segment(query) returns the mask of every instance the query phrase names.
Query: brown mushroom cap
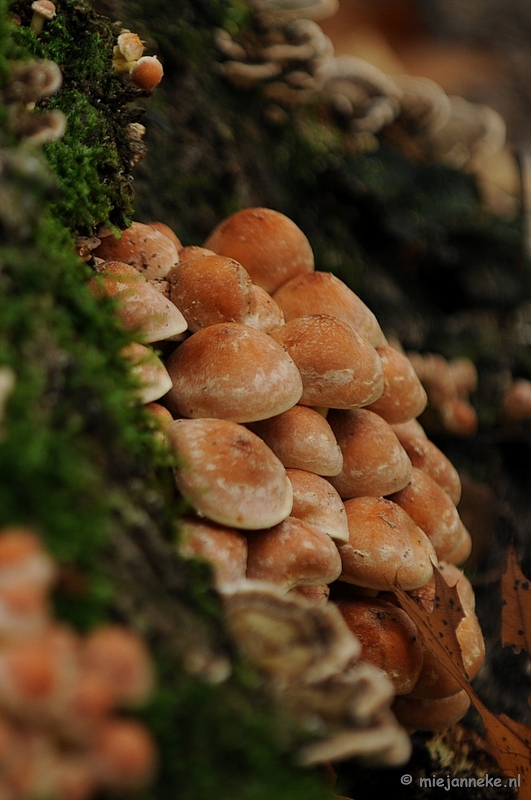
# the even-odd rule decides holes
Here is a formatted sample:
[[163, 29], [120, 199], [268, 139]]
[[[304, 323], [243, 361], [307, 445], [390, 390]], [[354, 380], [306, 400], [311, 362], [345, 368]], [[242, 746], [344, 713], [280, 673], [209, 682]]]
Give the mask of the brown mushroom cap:
[[383, 389], [383, 374], [380, 359], [375, 349], [346, 323], [327, 315], [315, 315], [295, 319], [271, 332], [271, 336], [288, 352], [300, 371], [304, 388], [300, 403], [305, 405], [338, 408], [350, 408], [367, 405], [379, 397]]
[[200, 256], [213, 256], [217, 254], [212, 250], [198, 246], [193, 245], [191, 246], [187, 246], [179, 251], [179, 257], [180, 261], [182, 261]]
[[455, 504], [459, 502], [461, 495], [461, 481], [458, 472], [451, 462], [437, 446], [427, 438], [422, 430], [422, 435], [411, 433], [401, 425], [396, 425], [393, 429], [409, 457], [413, 466], [426, 473], [444, 489]]
[[461, 720], [467, 712], [470, 706], [470, 698], [464, 689], [451, 696], [435, 699], [404, 697], [396, 697], [392, 709], [399, 723], [409, 731], [420, 730], [444, 731]]
[[178, 551], [181, 556], [188, 558], [200, 557], [209, 562], [213, 569], [215, 586], [219, 591], [245, 579], [247, 566], [247, 539], [243, 533], [232, 528], [224, 527], [208, 521], [190, 517], [185, 517], [180, 520], [180, 536], [178, 544]]
[[418, 679], [423, 664], [423, 649], [420, 643], [418, 629], [409, 616], [401, 609], [380, 599], [361, 598], [354, 600], [337, 602], [338, 607], [349, 628], [359, 640], [362, 646], [362, 659], [383, 671], [392, 682], [396, 694], [407, 694], [413, 687]]
[[433, 547], [425, 534], [398, 505], [380, 497], [359, 497], [345, 501], [349, 530], [349, 543], [339, 546], [343, 569], [339, 580], [384, 592], [396, 580], [404, 590], [416, 589], [427, 583], [432, 576], [436, 556]]
[[170, 299], [181, 312], [187, 321], [190, 331], [195, 332], [212, 325], [224, 322], [233, 322], [246, 323], [256, 311], [256, 303], [251, 280], [248, 274], [238, 262], [227, 257], [214, 255], [215, 256], [199, 256], [180, 262], [170, 272], [167, 277], [171, 287]]
[[266, 334], [239, 323], [219, 323], [197, 332], [179, 346], [167, 360], [166, 365], [174, 386], [165, 399], [168, 407], [174, 414], [190, 418], [213, 417], [239, 422], [252, 422], [280, 414], [297, 403], [302, 395], [302, 381], [296, 366], [286, 352]]
[[386, 345], [386, 339], [374, 314], [352, 290], [338, 278], [331, 273], [317, 271], [295, 276], [274, 293], [274, 298], [284, 312], [287, 321], [303, 316], [325, 314], [339, 319], [348, 324], [375, 347]]
[[447, 493], [428, 475], [417, 468], [413, 467], [410, 482], [406, 487], [399, 491], [390, 495], [389, 499], [396, 503], [404, 509], [418, 526], [424, 531], [432, 543], [437, 554], [438, 560], [445, 560], [456, 548], [460, 541], [462, 532], [462, 524], [455, 505]]
[[254, 283], [271, 293], [296, 274], [314, 271], [313, 253], [307, 238], [294, 222], [279, 212], [266, 208], [249, 208], [235, 213], [220, 223], [209, 236], [203, 246], [215, 252], [236, 259], [246, 269]]
[[274, 583], [286, 591], [302, 585], [324, 585], [336, 580], [341, 572], [341, 560], [337, 547], [327, 534], [307, 523], [293, 517], [289, 517], [281, 523], [267, 530], [249, 534], [248, 539], [248, 555], [247, 578]]
[[344, 504], [339, 495], [328, 481], [311, 472], [295, 469], [287, 469], [287, 474], [293, 488], [293, 504], [291, 516], [307, 522], [325, 532], [337, 543], [344, 543], [349, 541], [349, 534], [346, 513]]
[[336, 475], [342, 470], [343, 456], [328, 422], [322, 415], [310, 408], [300, 405], [296, 405], [281, 414], [249, 425], [250, 429], [264, 440], [286, 467], [313, 472], [319, 475], [329, 476]]
[[131, 371], [139, 383], [138, 394], [143, 404], [149, 403], [162, 397], [168, 392], [172, 385], [171, 379], [163, 363], [153, 350], [139, 343], [133, 342], [122, 349], [121, 353], [132, 365]]
[[158, 231], [164, 235], [168, 238], [174, 243], [177, 250], [179, 254], [183, 247], [182, 243], [175, 233], [171, 227], [164, 223], [157, 221], [152, 221], [148, 223], [148, 226]]
[[330, 482], [344, 499], [366, 495], [386, 495], [403, 488], [409, 483], [411, 476], [411, 464], [405, 451], [388, 423], [375, 413], [365, 409], [354, 409], [350, 410], [330, 410], [327, 418], [343, 454], [343, 470], [336, 476], [330, 477]]
[[117, 239], [112, 235], [102, 238], [101, 243], [95, 251], [97, 257], [110, 261], [120, 261], [133, 266], [147, 278], [162, 278], [178, 263], [179, 257], [177, 249], [173, 241], [161, 232], [148, 225], [134, 221], [129, 228], [123, 231], [121, 238]]
[[255, 312], [245, 323], [251, 326], [268, 334], [276, 328], [285, 324], [284, 314], [280, 307], [271, 296], [261, 287], [253, 283], [253, 291], [255, 303]]
[[105, 263], [99, 274], [88, 284], [96, 294], [104, 294], [116, 298], [118, 302], [117, 313], [124, 327], [129, 330], [138, 330], [144, 342], [148, 343], [171, 339], [181, 335], [187, 328], [186, 321], [178, 309], [161, 293], [154, 288], [134, 267], [124, 263], [114, 261]]
[[139, 88], [146, 92], [153, 92], [161, 81], [164, 73], [162, 64], [156, 56], [143, 56], [135, 62], [134, 62], [130, 70], [131, 81]]
[[400, 424], [416, 418], [423, 412], [427, 404], [427, 394], [409, 360], [406, 356], [394, 348], [389, 346], [376, 348], [382, 363], [384, 382], [384, 387], [382, 395], [368, 407], [373, 411], [378, 414], [390, 424]]
[[256, 530], [276, 525], [288, 516], [292, 507], [293, 494], [291, 484], [281, 463], [263, 441], [242, 426], [227, 420], [208, 419], [190, 420], [173, 421], [166, 429], [169, 442], [182, 460], [182, 464], [175, 470], [176, 483], [182, 494], [200, 514], [219, 524], [240, 529]]

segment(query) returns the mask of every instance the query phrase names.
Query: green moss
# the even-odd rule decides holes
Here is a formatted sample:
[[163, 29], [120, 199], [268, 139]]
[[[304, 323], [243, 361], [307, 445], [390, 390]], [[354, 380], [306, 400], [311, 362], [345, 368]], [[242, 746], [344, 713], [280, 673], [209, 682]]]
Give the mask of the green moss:
[[107, 19], [96, 14], [89, 3], [82, 0], [65, 0], [60, 4], [56, 17], [45, 24], [41, 33], [36, 37], [29, 27], [32, 12], [27, 3], [15, 2], [12, 10], [19, 14], [23, 23], [14, 34], [14, 39], [23, 53], [53, 60], [60, 65], [63, 75], [63, 87], [57, 95], [41, 100], [38, 107], [60, 109], [67, 115], [67, 131], [64, 137], [46, 147], [50, 164], [58, 180], [60, 189], [59, 199], [52, 206], [52, 213], [70, 230], [90, 234], [100, 224], [123, 228], [130, 224], [133, 210], [133, 196], [131, 176], [132, 155], [127, 133], [127, 123], [137, 119], [139, 111], [127, 105], [142, 94], [128, 80], [116, 77], [111, 66], [114, 46], [120, 29]]

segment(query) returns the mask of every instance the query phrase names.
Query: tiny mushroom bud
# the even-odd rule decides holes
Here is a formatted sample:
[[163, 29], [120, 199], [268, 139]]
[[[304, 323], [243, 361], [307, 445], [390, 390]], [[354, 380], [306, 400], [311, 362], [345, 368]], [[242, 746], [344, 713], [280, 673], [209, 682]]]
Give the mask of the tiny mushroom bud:
[[173, 414], [192, 418], [209, 417], [225, 419], [243, 423], [269, 418], [285, 411], [298, 403], [302, 393], [302, 382], [299, 372], [289, 355], [269, 335], [240, 323], [220, 323], [200, 330], [180, 345], [167, 360], [166, 365], [174, 385], [168, 394], [165, 403]]
[[56, 5], [50, 0], [34, 0], [30, 8], [34, 11], [30, 24], [31, 30], [37, 35], [41, 32], [44, 22], [52, 19], [56, 14]]
[[137, 87], [146, 92], [150, 93], [154, 91], [161, 81], [164, 73], [162, 65], [156, 56], [143, 56], [134, 63], [131, 68], [130, 73], [131, 80]]
[[265, 208], [250, 208], [237, 212], [220, 223], [209, 236], [204, 246], [220, 254], [233, 258], [243, 265], [255, 283], [271, 294], [294, 275], [314, 271], [314, 259], [310, 245], [305, 235], [291, 219], [276, 211]]
[[289, 515], [293, 501], [293, 489], [282, 464], [262, 440], [242, 426], [230, 421], [214, 419], [180, 420], [173, 421], [166, 429], [170, 444], [181, 458], [182, 464], [174, 470], [177, 485], [183, 495], [200, 514], [219, 524], [242, 529], [255, 530], [276, 525]]
[[342, 470], [343, 456], [328, 422], [323, 416], [313, 409], [300, 405], [296, 405], [281, 414], [268, 419], [248, 424], [249, 428], [264, 440], [286, 467], [313, 472], [319, 475], [328, 476], [336, 475]]
[[305, 405], [338, 408], [351, 408], [366, 405], [373, 402], [381, 395], [383, 388], [383, 375], [381, 361], [376, 350], [347, 324], [334, 317], [322, 314], [297, 318], [271, 332], [270, 336], [282, 346], [294, 361], [301, 374], [303, 385], [303, 392], [300, 402]]
[[359, 586], [386, 591], [395, 580], [405, 591], [418, 588], [427, 583], [432, 576], [436, 556], [432, 544], [424, 533], [398, 505], [381, 497], [359, 497], [345, 501], [349, 530], [349, 543], [339, 546], [343, 567], [340, 580]]

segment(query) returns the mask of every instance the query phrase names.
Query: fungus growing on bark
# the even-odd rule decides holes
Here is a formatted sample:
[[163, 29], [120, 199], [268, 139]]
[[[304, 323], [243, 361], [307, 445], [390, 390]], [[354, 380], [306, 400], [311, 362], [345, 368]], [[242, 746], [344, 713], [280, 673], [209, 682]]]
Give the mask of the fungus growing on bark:
[[130, 77], [133, 84], [146, 93], [152, 93], [162, 80], [164, 73], [163, 67], [157, 56], [143, 56], [132, 64], [130, 71]]

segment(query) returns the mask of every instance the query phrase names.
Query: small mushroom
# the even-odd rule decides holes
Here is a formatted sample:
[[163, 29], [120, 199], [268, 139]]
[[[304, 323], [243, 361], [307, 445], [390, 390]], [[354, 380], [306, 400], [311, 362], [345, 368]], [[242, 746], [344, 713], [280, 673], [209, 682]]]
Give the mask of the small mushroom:
[[286, 592], [297, 586], [329, 584], [338, 578], [341, 572], [341, 559], [337, 547], [328, 535], [310, 524], [290, 516], [277, 525], [267, 530], [254, 532], [248, 536], [248, 550], [247, 575], [248, 579], [273, 583]]
[[374, 314], [350, 288], [332, 273], [316, 271], [296, 276], [288, 281], [274, 293], [274, 299], [281, 307], [287, 322], [296, 318], [310, 315], [325, 314], [337, 318], [350, 325], [356, 333], [367, 339], [375, 348], [386, 344], [385, 337]]
[[344, 505], [339, 495], [329, 482], [314, 473], [298, 469], [287, 469], [286, 471], [293, 488], [293, 504], [291, 516], [307, 522], [325, 532], [337, 543], [344, 543], [349, 541], [349, 533], [346, 513]]
[[187, 328], [186, 321], [178, 309], [143, 277], [133, 266], [116, 261], [104, 263], [98, 275], [90, 281], [89, 286], [96, 295], [106, 295], [117, 299], [117, 313], [124, 327], [129, 330], [136, 330], [146, 343], [155, 342], [179, 337]]
[[170, 423], [167, 428], [168, 441], [181, 460], [180, 466], [175, 469], [175, 477], [178, 488], [198, 513], [221, 525], [241, 529], [256, 530], [277, 525], [289, 515], [293, 500], [293, 489], [282, 464], [262, 440], [242, 426], [227, 420], [207, 419], [185, 420], [181, 419]]
[[300, 405], [296, 405], [281, 414], [267, 419], [249, 424], [249, 428], [267, 443], [286, 468], [304, 470], [325, 476], [336, 475], [340, 472], [343, 464], [343, 456], [328, 422], [322, 415], [310, 408]]
[[425, 534], [398, 505], [381, 497], [359, 497], [345, 501], [349, 530], [349, 543], [339, 546], [343, 566], [340, 581], [385, 592], [396, 580], [405, 591], [422, 587], [431, 579], [436, 556], [433, 546]]
[[255, 312], [247, 319], [246, 324], [263, 332], [269, 333], [278, 327], [285, 324], [283, 311], [273, 298], [262, 288], [253, 283], [252, 290], [254, 296]]
[[417, 627], [408, 615], [401, 609], [392, 604], [376, 598], [360, 598], [349, 601], [339, 601], [337, 605], [349, 628], [360, 641], [362, 648], [361, 656], [363, 660], [382, 670], [393, 683], [395, 693], [399, 695], [406, 694], [413, 688], [419, 677], [423, 662], [423, 651]]
[[464, 689], [451, 696], [434, 699], [406, 697], [397, 697], [393, 704], [392, 709], [399, 723], [412, 732], [417, 730], [436, 731], [444, 731], [459, 722], [466, 714], [470, 706], [470, 698]]
[[319, 406], [343, 409], [366, 405], [377, 400], [383, 389], [383, 373], [380, 359], [375, 349], [347, 324], [334, 317], [322, 314], [293, 319], [270, 334], [286, 351], [294, 361], [302, 377], [303, 393], [300, 401], [302, 405]]
[[382, 363], [384, 383], [382, 395], [367, 407], [391, 424], [400, 424], [416, 418], [423, 412], [427, 404], [427, 394], [409, 360], [405, 355], [393, 347], [389, 346], [376, 347]]
[[133, 84], [142, 90], [147, 93], [152, 93], [160, 83], [164, 74], [162, 65], [156, 56], [143, 56], [133, 63], [130, 70], [130, 77]]
[[39, 35], [43, 27], [45, 21], [49, 21], [55, 17], [56, 13], [56, 5], [50, 0], [34, 0], [31, 7], [33, 14], [30, 24], [31, 29], [35, 35]]
[[266, 208], [248, 208], [235, 213], [219, 224], [210, 235], [203, 245], [219, 254], [233, 258], [245, 268], [251, 277], [252, 281], [272, 294], [284, 283], [295, 275], [314, 271], [314, 258], [308, 239], [293, 221], [279, 212]]
[[131, 364], [131, 371], [139, 383], [137, 392], [141, 403], [146, 404], [161, 398], [172, 388], [171, 378], [160, 358], [149, 348], [137, 342], [133, 342], [122, 349], [121, 353]]
[[343, 468], [339, 474], [328, 479], [343, 498], [359, 497], [365, 495], [381, 496], [390, 494], [406, 487], [411, 478], [411, 463], [404, 449], [390, 426], [383, 419], [373, 412], [365, 409], [353, 409], [349, 410], [330, 410], [326, 418], [330, 425], [343, 454]]
[[188, 516], [180, 519], [180, 535], [177, 548], [180, 555], [186, 558], [203, 558], [212, 566], [214, 574], [214, 584], [219, 591], [223, 591], [233, 585], [245, 580], [247, 565], [247, 540], [244, 534], [237, 530], [219, 525], [208, 521]]
[[458, 472], [451, 462], [437, 446], [427, 438], [420, 425], [416, 423], [421, 433], [416, 432], [416, 428], [408, 423], [391, 426], [408, 455], [413, 467], [420, 469], [428, 475], [444, 489], [455, 504], [459, 502], [461, 495], [461, 481]]
[[212, 255], [186, 259], [172, 268], [167, 277], [171, 287], [170, 298], [186, 319], [190, 331], [195, 332], [211, 325], [226, 322], [235, 322], [247, 324], [256, 312], [256, 302], [250, 277], [244, 268], [235, 260], [224, 256]]
[[389, 499], [401, 506], [426, 534], [432, 543], [437, 554], [438, 560], [446, 560], [456, 549], [462, 538], [462, 523], [455, 505], [446, 491], [427, 474], [416, 467], [412, 467], [411, 479], [408, 485], [396, 493], [390, 494]]
[[179, 261], [179, 256], [174, 242], [167, 236], [150, 226], [134, 221], [131, 226], [122, 232], [121, 239], [116, 239], [113, 235], [104, 237], [100, 245], [95, 251], [95, 255], [107, 261], [119, 261], [133, 266], [147, 278], [164, 278]]
[[172, 413], [190, 418], [209, 417], [223, 418], [238, 422], [251, 422], [280, 414], [297, 403], [302, 395], [302, 382], [299, 372], [289, 355], [268, 335], [240, 323], [220, 323], [203, 329], [194, 334], [176, 349], [167, 360], [166, 365], [174, 385], [166, 398], [166, 404]]

